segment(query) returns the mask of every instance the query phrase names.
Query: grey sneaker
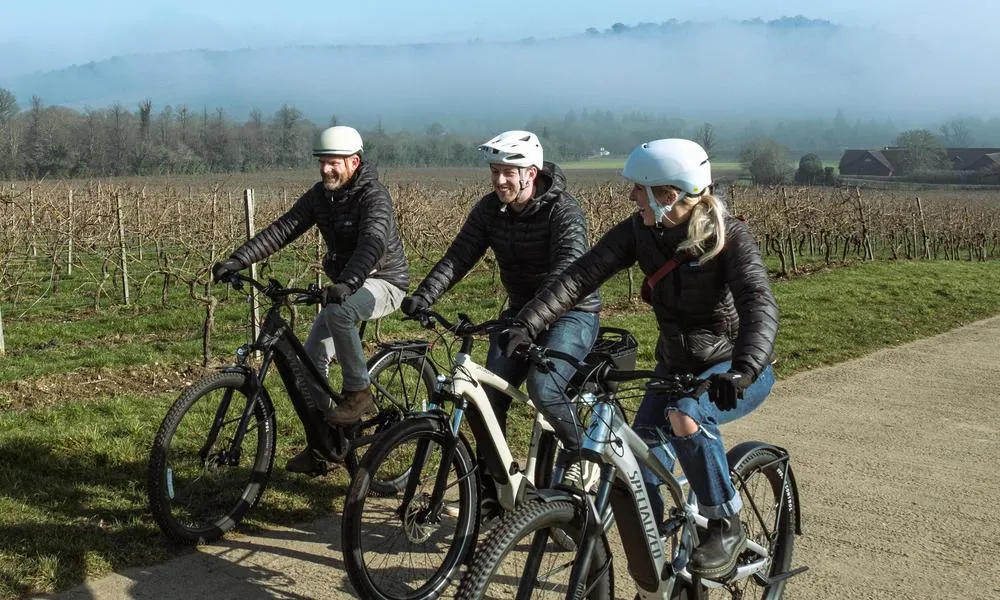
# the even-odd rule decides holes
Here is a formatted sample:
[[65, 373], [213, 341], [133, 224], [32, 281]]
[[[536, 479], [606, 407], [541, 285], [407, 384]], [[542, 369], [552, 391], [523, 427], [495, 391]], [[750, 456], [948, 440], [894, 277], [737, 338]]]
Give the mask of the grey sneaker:
[[575, 462], [567, 468], [563, 477], [563, 483], [580, 489], [584, 488], [583, 474], [581, 464], [580, 462]]

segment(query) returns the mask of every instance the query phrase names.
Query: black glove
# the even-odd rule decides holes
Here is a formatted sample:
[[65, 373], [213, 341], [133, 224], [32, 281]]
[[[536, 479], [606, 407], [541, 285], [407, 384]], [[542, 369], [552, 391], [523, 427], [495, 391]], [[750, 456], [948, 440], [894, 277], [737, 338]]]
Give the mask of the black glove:
[[212, 267], [212, 276], [213, 282], [221, 282], [228, 281], [232, 274], [236, 273], [244, 268], [242, 262], [234, 258], [230, 258], [223, 261], [215, 263]]
[[731, 370], [726, 372], [712, 374], [708, 379], [709, 386], [708, 391], [710, 400], [721, 410], [726, 411], [736, 409], [737, 400], [743, 397], [743, 392], [752, 382], [752, 377], [740, 372]]
[[498, 338], [498, 343], [504, 355], [508, 358], [512, 358], [516, 352], [526, 350], [534, 342], [526, 327], [522, 324], [516, 324], [501, 332]]
[[331, 285], [327, 285], [322, 289], [320, 301], [323, 306], [330, 304], [340, 304], [353, 293], [351, 289], [347, 284], [341, 283]]
[[424, 297], [415, 295], [407, 296], [402, 300], [401, 309], [404, 314], [411, 317], [424, 312], [431, 307], [429, 303]]

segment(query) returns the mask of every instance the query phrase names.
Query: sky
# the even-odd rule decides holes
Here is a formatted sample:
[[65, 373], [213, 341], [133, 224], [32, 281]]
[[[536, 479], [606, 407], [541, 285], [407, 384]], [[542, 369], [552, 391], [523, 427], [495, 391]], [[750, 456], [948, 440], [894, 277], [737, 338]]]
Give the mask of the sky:
[[[23, 110], [31, 97], [80, 110], [119, 104], [130, 109], [149, 98], [156, 107], [185, 106], [205, 113], [219, 107], [238, 119], [257, 109], [268, 115], [289, 103], [319, 124], [336, 117], [362, 126], [415, 127], [438, 120], [452, 128], [480, 122], [485, 113], [505, 122], [523, 123], [537, 116], [565, 115], [567, 111], [600, 108], [620, 114], [637, 111], [692, 120], [829, 117], [844, 108], [850, 120], [886, 120], [918, 126], [964, 117], [1000, 118], [1000, 77], [995, 76], [1000, 47], [1000, 0], [819, 0], [803, 5], [800, 0], [599, 0], [508, 0], [493, 4], [469, 0], [336, 2], [239, 0], [47, 1], [0, 0], [0, 86], [14, 92]], [[837, 27], [782, 30], [738, 24], [741, 20], [793, 17], [831, 21]], [[583, 35], [587, 29], [607, 30], [615, 24], [663, 23], [672, 20], [696, 25], [657, 29], [657, 35]], [[223, 54], [194, 50], [245, 50]]]
[[499, 4], [464, 0], [373, 0], [366, 2], [337, 2], [253, 0], [145, 0], [139, 3], [116, 0], [47, 0], [40, 2], [0, 0], [0, 77], [71, 66], [122, 55], [193, 49], [223, 50], [305, 44], [377, 44], [509, 40], [556, 37], [583, 32], [590, 27], [605, 29], [618, 21], [627, 25], [670, 20], [768, 19], [799, 15], [931, 40], [1000, 22], [1000, 2], [993, 0], [823, 0], [804, 4], [798, 0], [690, 0], [683, 2], [664, 0], [506, 0]]

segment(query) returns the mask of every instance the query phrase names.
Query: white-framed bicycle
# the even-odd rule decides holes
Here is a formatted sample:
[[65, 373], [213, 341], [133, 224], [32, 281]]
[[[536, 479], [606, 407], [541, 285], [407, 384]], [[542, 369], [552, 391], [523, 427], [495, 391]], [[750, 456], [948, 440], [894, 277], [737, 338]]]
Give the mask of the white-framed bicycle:
[[[555, 467], [559, 443], [548, 420], [536, 409], [526, 462], [522, 465], [508, 445], [486, 392], [487, 386], [535, 409], [536, 403], [524, 393], [478, 363], [471, 357], [476, 336], [501, 331], [511, 324], [503, 319], [476, 324], [463, 314], [456, 325], [437, 312], [428, 311], [422, 318], [426, 328], [439, 326], [462, 341], [460, 349], [452, 355], [449, 375], [440, 374], [434, 401], [426, 412], [412, 414], [378, 437], [361, 460], [346, 498], [342, 522], [342, 544], [345, 566], [354, 589], [361, 597], [383, 600], [436, 598], [457, 579], [460, 566], [471, 562], [481, 527], [480, 473], [473, 445], [461, 425], [466, 424], [497, 491], [497, 500], [504, 511], [510, 511], [535, 489], [569, 478], [584, 490], [596, 486], [598, 471], [594, 468]], [[627, 331], [607, 328], [601, 331], [596, 347], [634, 365], [636, 341]], [[422, 354], [430, 359], [431, 344], [424, 340], [398, 343], [409, 355]], [[406, 478], [399, 493], [386, 495], [371, 487], [373, 482]], [[551, 531], [555, 543], [573, 544], [561, 531]], [[575, 396], [583, 391], [574, 381], [569, 383], [568, 393]], [[609, 527], [612, 521], [608, 510], [601, 520]]]

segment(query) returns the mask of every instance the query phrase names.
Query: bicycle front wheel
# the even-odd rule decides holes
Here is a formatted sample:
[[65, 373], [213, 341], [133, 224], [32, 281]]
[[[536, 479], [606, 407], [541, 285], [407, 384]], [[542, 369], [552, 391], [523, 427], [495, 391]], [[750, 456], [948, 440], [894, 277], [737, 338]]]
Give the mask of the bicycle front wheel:
[[[173, 541], [189, 545], [212, 542], [234, 528], [258, 501], [266, 488], [273, 463], [275, 447], [275, 420], [273, 408], [264, 394], [252, 395], [248, 375], [236, 372], [220, 372], [199, 380], [184, 391], [169, 410], [156, 435], [150, 456], [147, 492], [152, 514], [162, 531]], [[244, 433], [239, 432], [241, 417], [252, 402]]]
[[[462, 580], [457, 598], [468, 600], [488, 599], [505, 600], [549, 599], [562, 600], [567, 596], [572, 568], [576, 558], [576, 551], [569, 551], [553, 540], [552, 530], [560, 530], [573, 539], [575, 548], [582, 540], [578, 507], [568, 501], [547, 502], [534, 500], [526, 502], [517, 508], [491, 533], [477, 554], [474, 563]], [[590, 591], [584, 597], [593, 600], [604, 600], [612, 597], [614, 589], [613, 573], [603, 535], [595, 546], [587, 587]]]
[[[444, 464], [446, 448], [455, 443], [446, 423], [430, 417], [417, 417], [404, 421], [377, 439], [362, 459], [347, 496], [342, 521], [342, 542], [345, 566], [351, 582], [360, 597], [381, 600], [412, 600], [436, 598], [446, 589], [459, 566], [472, 555], [478, 530], [479, 481], [467, 442], [459, 437], [449, 464]], [[413, 494], [402, 493], [386, 498], [372, 492], [374, 482], [400, 480], [413, 486]], [[432, 503], [435, 484], [441, 484], [442, 502], [436, 506]]]

